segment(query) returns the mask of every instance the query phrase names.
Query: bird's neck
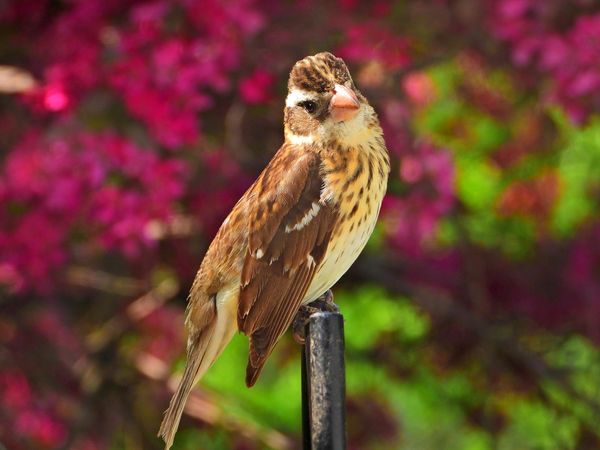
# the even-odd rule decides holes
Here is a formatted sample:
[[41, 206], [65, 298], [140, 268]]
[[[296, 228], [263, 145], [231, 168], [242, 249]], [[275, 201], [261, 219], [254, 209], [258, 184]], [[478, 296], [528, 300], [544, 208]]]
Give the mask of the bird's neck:
[[350, 121], [340, 123], [336, 126], [333, 138], [340, 146], [347, 149], [358, 148], [363, 148], [367, 149], [379, 142], [383, 143], [382, 138], [383, 134], [376, 115], [372, 107], [368, 105], [364, 105], [356, 116]]

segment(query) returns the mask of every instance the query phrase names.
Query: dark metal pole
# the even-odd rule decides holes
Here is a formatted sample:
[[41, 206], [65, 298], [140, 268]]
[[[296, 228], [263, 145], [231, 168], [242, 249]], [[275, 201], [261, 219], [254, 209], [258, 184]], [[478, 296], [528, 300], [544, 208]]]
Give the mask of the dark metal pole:
[[[303, 347], [301, 354], [301, 366], [302, 412], [302, 450], [311, 450], [310, 421], [309, 394], [309, 383], [307, 370], [307, 353]], [[306, 327], [306, 334], [308, 337], [308, 324]]]
[[[343, 318], [340, 313], [320, 312], [312, 315], [309, 321], [303, 358], [303, 445], [305, 450], [345, 450], [346, 446], [345, 378]], [[310, 442], [308, 437], [310, 428]]]

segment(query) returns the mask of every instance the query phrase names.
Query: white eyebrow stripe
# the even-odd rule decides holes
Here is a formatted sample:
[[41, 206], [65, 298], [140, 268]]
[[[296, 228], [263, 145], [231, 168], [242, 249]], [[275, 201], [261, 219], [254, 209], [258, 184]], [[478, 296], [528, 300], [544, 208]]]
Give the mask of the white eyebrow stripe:
[[306, 100], [314, 100], [314, 94], [304, 90], [298, 89], [293, 89], [288, 95], [286, 99], [286, 107], [292, 107], [296, 106], [300, 102]]

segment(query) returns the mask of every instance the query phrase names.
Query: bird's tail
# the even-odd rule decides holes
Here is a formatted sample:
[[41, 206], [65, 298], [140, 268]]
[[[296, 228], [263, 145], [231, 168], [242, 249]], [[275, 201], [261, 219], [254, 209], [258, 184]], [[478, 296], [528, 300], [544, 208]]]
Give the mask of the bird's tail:
[[236, 323], [236, 318], [232, 316], [226, 308], [222, 308], [222, 310], [218, 310], [215, 318], [194, 336], [190, 336], [187, 351], [187, 360], [183, 375], [175, 393], [170, 402], [169, 406], [164, 415], [158, 434], [165, 441], [165, 450], [167, 450], [172, 446], [187, 399], [195, 383], [201, 378], [227, 345], [237, 328]]

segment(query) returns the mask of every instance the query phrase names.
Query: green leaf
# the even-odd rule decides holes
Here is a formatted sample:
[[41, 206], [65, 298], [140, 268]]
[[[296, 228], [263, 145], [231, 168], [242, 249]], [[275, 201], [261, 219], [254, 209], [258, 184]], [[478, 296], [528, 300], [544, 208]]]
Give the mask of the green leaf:
[[473, 158], [459, 158], [457, 162], [457, 192], [459, 197], [466, 206], [474, 210], [491, 209], [500, 190], [500, 174], [498, 170], [486, 162]]
[[576, 227], [581, 224], [593, 214], [598, 213], [598, 191], [600, 187], [600, 119], [596, 119], [581, 131], [573, 130], [570, 134], [570, 140], [562, 153], [558, 169], [564, 186], [562, 195], [554, 212], [553, 221], [553, 230], [559, 235], [563, 236], [571, 234]]

